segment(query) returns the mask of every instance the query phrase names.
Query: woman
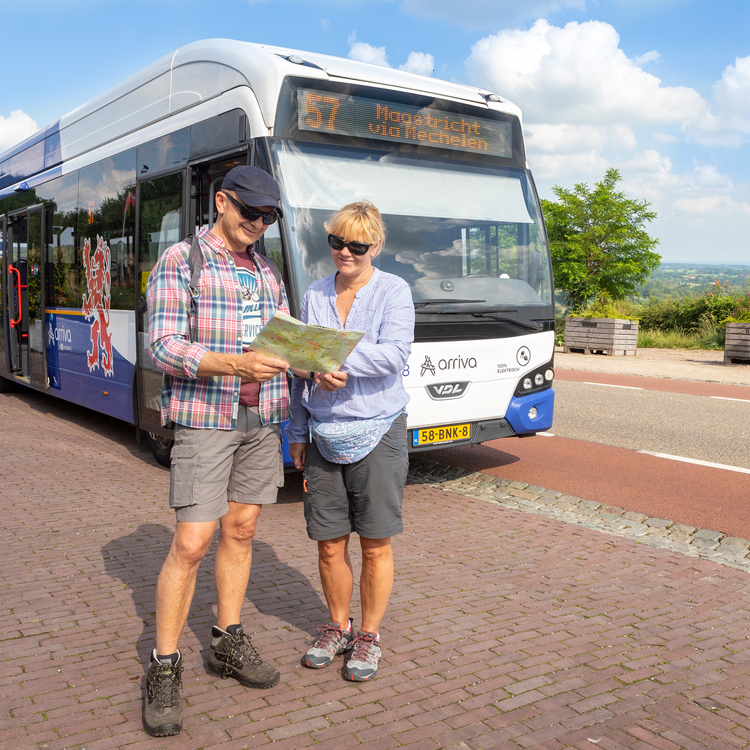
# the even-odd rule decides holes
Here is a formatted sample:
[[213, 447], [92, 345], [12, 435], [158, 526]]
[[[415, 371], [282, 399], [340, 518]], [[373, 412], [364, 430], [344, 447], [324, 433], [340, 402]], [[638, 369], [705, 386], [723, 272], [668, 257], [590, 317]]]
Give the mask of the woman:
[[[414, 309], [410, 289], [403, 279], [376, 269], [371, 262], [384, 246], [385, 228], [379, 212], [370, 202], [351, 203], [330, 217], [325, 225], [337, 274], [314, 282], [303, 297], [302, 321], [332, 328], [365, 331], [365, 335], [339, 371], [330, 374], [310, 373], [310, 378], [292, 381], [292, 418], [286, 432], [295, 466], [304, 471], [304, 505], [308, 536], [318, 543], [320, 576], [332, 621], [319, 628], [319, 636], [301, 659], [304, 666], [320, 669], [332, 663], [336, 655], [353, 650], [342, 675], [352, 681], [366, 681], [375, 677], [381, 652], [379, 628], [389, 600], [393, 579], [392, 537], [402, 531], [402, 498], [408, 470], [408, 456], [405, 407], [409, 399], [400, 375], [410, 354], [414, 328]], [[362, 615], [361, 629], [354, 636], [350, 608], [354, 582], [348, 543], [352, 532], [359, 534], [362, 553], [360, 592]]]

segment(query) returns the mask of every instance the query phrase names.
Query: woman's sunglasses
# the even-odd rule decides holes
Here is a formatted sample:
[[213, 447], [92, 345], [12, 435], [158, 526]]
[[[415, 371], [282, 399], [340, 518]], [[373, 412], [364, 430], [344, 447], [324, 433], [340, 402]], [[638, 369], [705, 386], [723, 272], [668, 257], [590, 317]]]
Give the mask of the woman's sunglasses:
[[226, 192], [221, 191], [235, 206], [243, 218], [249, 221], [255, 221], [262, 216], [263, 224], [267, 225], [271, 225], [276, 222], [278, 217], [276, 213], [266, 213], [258, 211], [256, 208], [248, 206], [239, 202]]
[[374, 243], [365, 243], [353, 241], [345, 241], [341, 238], [332, 234], [328, 234], [328, 242], [332, 249], [339, 251], [348, 246], [349, 251], [354, 255], [361, 256], [365, 255]]

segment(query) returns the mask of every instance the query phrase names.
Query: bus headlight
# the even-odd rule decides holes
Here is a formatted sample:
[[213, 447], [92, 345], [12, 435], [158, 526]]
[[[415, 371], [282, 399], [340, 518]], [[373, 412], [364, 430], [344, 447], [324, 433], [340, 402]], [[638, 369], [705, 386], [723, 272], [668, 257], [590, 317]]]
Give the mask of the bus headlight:
[[551, 361], [519, 376], [515, 387], [514, 394], [517, 397], [522, 397], [551, 388], [555, 376], [553, 363]]
[[538, 415], [538, 411], [536, 407], [531, 407], [529, 410], [528, 415], [529, 419], [533, 420], [534, 418], [535, 420]]

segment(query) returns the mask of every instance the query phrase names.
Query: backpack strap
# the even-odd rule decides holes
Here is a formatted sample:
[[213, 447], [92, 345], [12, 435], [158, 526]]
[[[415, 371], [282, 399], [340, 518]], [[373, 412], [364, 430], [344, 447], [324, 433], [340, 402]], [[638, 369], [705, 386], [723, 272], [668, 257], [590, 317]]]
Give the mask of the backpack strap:
[[[191, 315], [195, 315], [196, 300], [200, 296], [199, 285], [199, 281], [202, 270], [203, 260], [203, 254], [198, 236], [191, 233], [185, 237], [183, 241], [191, 243], [188, 263], [191, 276], [189, 284], [189, 289], [191, 296]], [[282, 297], [282, 277], [280, 271], [274, 262], [268, 256], [263, 255], [264, 262], [268, 265], [277, 284], [279, 291], [277, 302], [277, 308], [281, 307]]]
[[283, 283], [280, 271], [275, 263], [265, 255], [263, 255], [264, 262], [268, 265], [276, 282], [279, 289], [277, 304], [277, 308], [280, 308], [282, 300], [282, 283]]
[[189, 257], [189, 267], [191, 276], [189, 284], [189, 289], [191, 296], [191, 314], [195, 313], [196, 300], [200, 295], [198, 284], [202, 270], [203, 260], [203, 255], [198, 236], [194, 234], [190, 234], [184, 238], [185, 242], [189, 241], [191, 245]]

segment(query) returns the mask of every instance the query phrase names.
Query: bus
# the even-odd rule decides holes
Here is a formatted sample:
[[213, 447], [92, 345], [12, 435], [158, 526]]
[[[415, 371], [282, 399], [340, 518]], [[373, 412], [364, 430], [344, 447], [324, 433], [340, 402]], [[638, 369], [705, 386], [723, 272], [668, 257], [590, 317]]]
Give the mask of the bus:
[[322, 223], [330, 213], [355, 200], [368, 199], [383, 213], [389, 238], [375, 265], [406, 280], [412, 291], [416, 316], [414, 345], [402, 377], [411, 399], [407, 407], [410, 450], [416, 451], [533, 435], [551, 428], [554, 402], [554, 294], [549, 249], [540, 205], [526, 157], [520, 109], [494, 92], [351, 60], [245, 42], [217, 39], [192, 43], [170, 54], [0, 155], [0, 216], [2, 220], [2, 282], [0, 286], [0, 392], [20, 384], [132, 423], [149, 442], [158, 461], [168, 464], [173, 432], [159, 423], [161, 376], [148, 358], [147, 278], [165, 249], [190, 233], [214, 223], [214, 197], [229, 169], [239, 164], [257, 165], [272, 174], [282, 187], [284, 219], [269, 227], [258, 250], [274, 260], [283, 274], [293, 315], [310, 283], [335, 271]]

